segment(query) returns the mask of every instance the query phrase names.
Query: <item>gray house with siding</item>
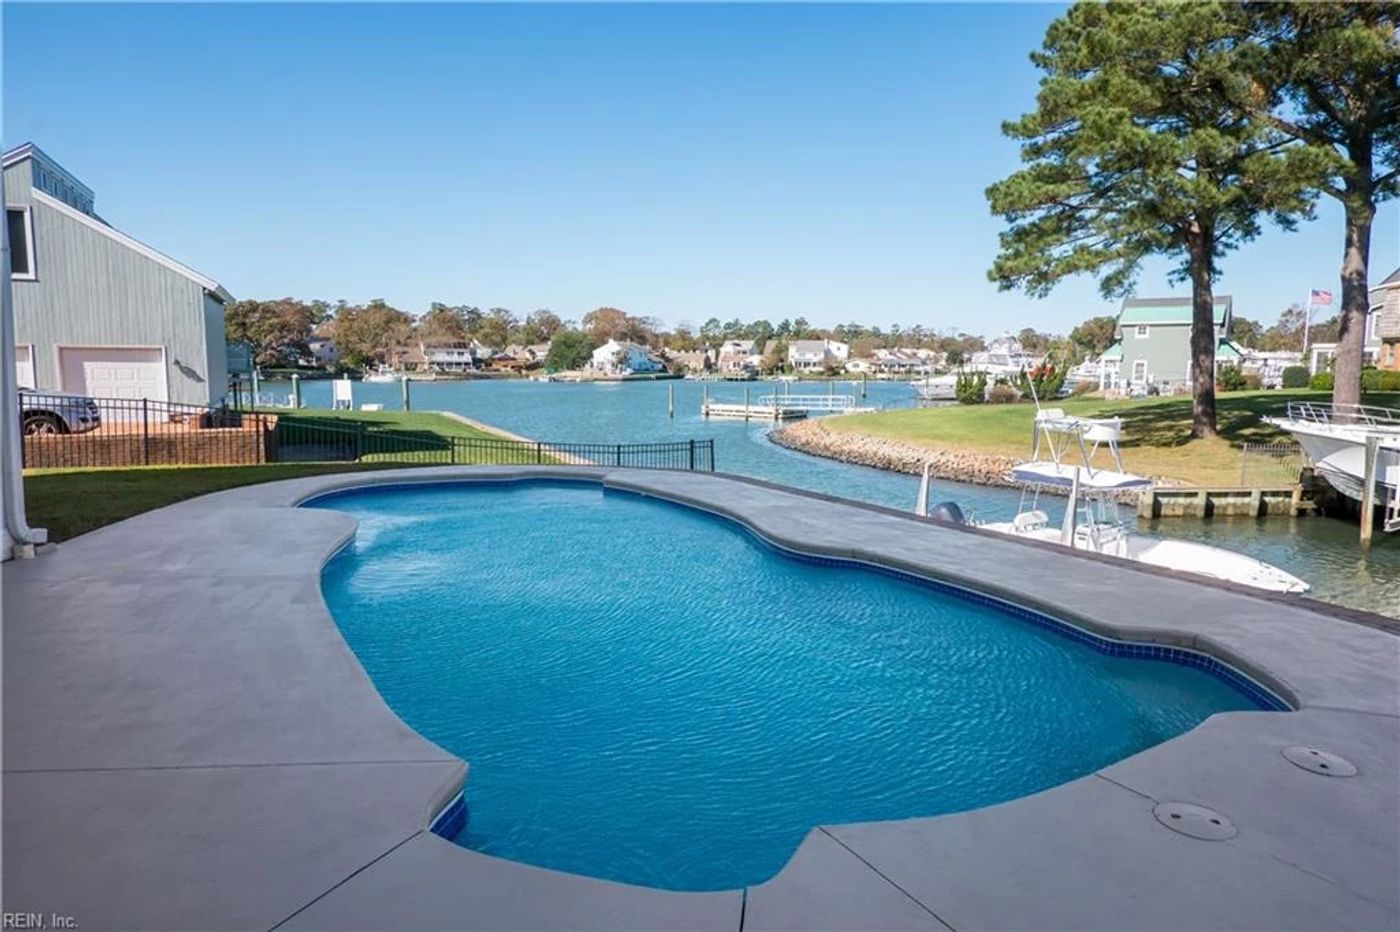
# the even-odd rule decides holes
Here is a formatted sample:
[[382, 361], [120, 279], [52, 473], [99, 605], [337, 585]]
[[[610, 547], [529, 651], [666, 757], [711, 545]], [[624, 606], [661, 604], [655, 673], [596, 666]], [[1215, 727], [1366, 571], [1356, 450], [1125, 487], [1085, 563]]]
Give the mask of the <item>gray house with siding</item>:
[[[1190, 296], [1181, 298], [1130, 298], [1125, 300], [1118, 316], [1114, 342], [1100, 359], [1100, 387], [1123, 390], [1155, 386], [1164, 393], [1189, 390], [1191, 379], [1191, 360], [1190, 337], [1193, 314], [1192, 302]], [[1232, 296], [1224, 295], [1214, 297], [1214, 322], [1216, 334], [1216, 365], [1238, 363], [1243, 354], [1228, 338], [1232, 317]]]
[[94, 192], [32, 143], [3, 154], [6, 219], [10, 241], [16, 341], [15, 366], [20, 386], [95, 396], [212, 404], [224, 398], [228, 380], [223, 308], [233, 299], [219, 283], [114, 228], [94, 211]]

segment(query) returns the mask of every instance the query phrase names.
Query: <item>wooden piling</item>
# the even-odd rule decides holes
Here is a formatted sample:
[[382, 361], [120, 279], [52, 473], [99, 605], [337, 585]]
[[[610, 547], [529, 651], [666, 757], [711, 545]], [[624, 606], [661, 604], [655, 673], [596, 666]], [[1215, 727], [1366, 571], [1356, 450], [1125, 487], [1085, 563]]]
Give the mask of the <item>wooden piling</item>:
[[1360, 542], [1363, 548], [1370, 547], [1372, 540], [1374, 520], [1375, 488], [1376, 471], [1379, 449], [1379, 437], [1375, 435], [1368, 435], [1365, 441], [1362, 495], [1360, 505]]

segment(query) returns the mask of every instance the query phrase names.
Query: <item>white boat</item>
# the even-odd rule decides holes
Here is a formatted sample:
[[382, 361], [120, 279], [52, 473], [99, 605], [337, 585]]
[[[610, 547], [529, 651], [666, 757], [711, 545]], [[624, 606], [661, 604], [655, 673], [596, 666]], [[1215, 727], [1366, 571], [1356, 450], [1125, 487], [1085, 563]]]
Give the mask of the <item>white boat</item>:
[[1340, 493], [1361, 502], [1365, 485], [1367, 441], [1376, 438], [1376, 459], [1373, 469], [1375, 487], [1373, 501], [1385, 508], [1385, 530], [1400, 531], [1400, 410], [1380, 407], [1303, 402], [1289, 403], [1286, 417], [1265, 418], [1265, 422], [1289, 432], [1299, 443], [1312, 462], [1317, 473]]
[[943, 375], [926, 377], [909, 383], [921, 400], [930, 401], [941, 401], [954, 400], [956, 396], [956, 391], [957, 374], [945, 374]]
[[[1281, 593], [1306, 593], [1310, 584], [1278, 567], [1234, 551], [1195, 542], [1157, 538], [1136, 533], [1121, 516], [1119, 508], [1121, 498], [1152, 488], [1153, 480], [1124, 471], [1117, 443], [1122, 433], [1120, 420], [1100, 421], [1066, 417], [1062, 411], [1049, 409], [1037, 413], [1033, 457], [1044, 451], [1049, 459], [1036, 459], [1013, 468], [1010, 478], [1024, 488], [1019, 509], [1013, 520], [998, 522], [966, 522], [959, 508], [945, 504], [933, 507], [933, 516], [965, 523], [1016, 538], [1039, 541]], [[1068, 491], [1065, 517], [1059, 528], [1051, 524], [1047, 512], [1040, 507], [1040, 495]], [[929, 499], [930, 467], [926, 465], [914, 513], [930, 517]], [[1093, 468], [1093, 455], [1102, 445], [1109, 450], [1117, 469]], [[1077, 463], [1069, 454], [1078, 451]]]
[[381, 383], [398, 382], [404, 377], [404, 373], [399, 372], [391, 368], [385, 367], [380, 367], [374, 371], [365, 373], [362, 378], [362, 382], [373, 383]]

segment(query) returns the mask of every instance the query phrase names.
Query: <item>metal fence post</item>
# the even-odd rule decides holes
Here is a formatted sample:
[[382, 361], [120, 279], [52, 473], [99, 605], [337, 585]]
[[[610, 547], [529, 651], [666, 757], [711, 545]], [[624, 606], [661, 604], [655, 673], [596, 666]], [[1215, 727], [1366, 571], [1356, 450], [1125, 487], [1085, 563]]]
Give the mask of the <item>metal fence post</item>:
[[615, 463], [618, 467], [622, 466], [622, 444], [617, 444], [615, 454]]
[[538, 441], [535, 444], [535, 460], [536, 464], [542, 464], [542, 443]]
[[149, 452], [149, 428], [148, 405], [148, 399], [142, 397], [142, 457], [143, 465], [150, 465]]
[[689, 450], [689, 470], [694, 471], [695, 469], [695, 450], [696, 444], [694, 438], [690, 439], [688, 444]]
[[364, 443], [366, 432], [366, 424], [362, 421], [357, 421], [355, 434], [356, 442], [356, 454], [355, 458], [356, 462], [360, 461], [364, 454]]

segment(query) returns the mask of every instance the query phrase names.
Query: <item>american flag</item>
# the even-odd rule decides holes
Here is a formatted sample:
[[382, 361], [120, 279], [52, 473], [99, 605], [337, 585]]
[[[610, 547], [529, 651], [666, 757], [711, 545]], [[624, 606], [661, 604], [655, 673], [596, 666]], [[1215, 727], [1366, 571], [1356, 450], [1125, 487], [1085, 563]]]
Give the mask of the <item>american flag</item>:
[[1325, 290], [1317, 290], [1315, 289], [1310, 291], [1310, 295], [1309, 302], [1310, 306], [1321, 305], [1331, 305], [1333, 300], [1333, 296], [1332, 292]]

